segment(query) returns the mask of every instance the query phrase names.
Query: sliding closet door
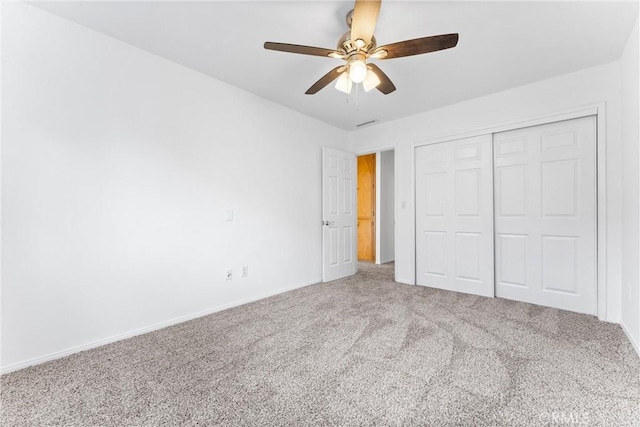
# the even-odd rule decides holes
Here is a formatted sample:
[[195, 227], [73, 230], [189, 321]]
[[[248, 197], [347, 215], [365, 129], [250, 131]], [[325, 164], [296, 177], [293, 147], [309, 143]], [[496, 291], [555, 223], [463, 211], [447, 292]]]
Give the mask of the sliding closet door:
[[420, 147], [416, 149], [416, 256], [417, 284], [432, 287], [486, 296], [494, 296], [493, 238], [492, 145], [491, 135], [487, 135]]
[[494, 134], [496, 265], [496, 296], [590, 314], [597, 314], [596, 259], [596, 177], [595, 116]]

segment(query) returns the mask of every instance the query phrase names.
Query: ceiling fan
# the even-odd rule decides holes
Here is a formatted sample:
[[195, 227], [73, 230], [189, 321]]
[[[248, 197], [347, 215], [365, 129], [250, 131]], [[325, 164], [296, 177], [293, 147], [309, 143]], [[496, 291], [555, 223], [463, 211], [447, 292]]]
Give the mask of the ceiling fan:
[[306, 91], [308, 95], [316, 93], [332, 82], [337, 79], [336, 88], [346, 93], [350, 93], [353, 83], [362, 83], [366, 92], [376, 88], [385, 95], [395, 91], [396, 87], [385, 73], [374, 63], [367, 63], [367, 59], [378, 59], [382, 60], [417, 55], [455, 47], [459, 37], [456, 33], [424, 37], [394, 43], [378, 47], [373, 33], [377, 22], [381, 1], [363, 0], [356, 0], [354, 8], [347, 15], [346, 20], [350, 30], [339, 39], [336, 50], [284, 43], [266, 42], [264, 48], [270, 50], [343, 59], [347, 63], [336, 67], [323, 76]]

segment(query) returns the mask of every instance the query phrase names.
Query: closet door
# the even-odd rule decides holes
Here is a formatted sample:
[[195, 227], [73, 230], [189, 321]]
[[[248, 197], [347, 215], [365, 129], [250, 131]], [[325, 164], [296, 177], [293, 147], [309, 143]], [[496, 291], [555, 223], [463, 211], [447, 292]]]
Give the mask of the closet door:
[[582, 118], [494, 134], [494, 145], [496, 280], [496, 296], [589, 314], [596, 314], [597, 306], [596, 261], [596, 140], [595, 117]]
[[415, 150], [416, 172], [416, 270], [417, 284], [432, 287], [486, 296], [494, 296], [493, 232], [492, 139], [487, 135], [419, 147]]

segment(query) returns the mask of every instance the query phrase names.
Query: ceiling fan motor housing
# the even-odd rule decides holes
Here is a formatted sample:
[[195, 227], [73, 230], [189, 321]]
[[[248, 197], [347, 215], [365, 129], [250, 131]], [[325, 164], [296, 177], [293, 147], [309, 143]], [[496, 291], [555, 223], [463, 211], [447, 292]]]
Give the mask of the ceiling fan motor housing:
[[365, 46], [361, 49], [359, 49], [355, 42], [351, 40], [351, 32], [347, 32], [342, 35], [338, 42], [336, 50], [342, 54], [347, 57], [359, 50], [365, 52], [370, 52], [374, 51], [377, 46], [375, 36], [372, 36], [369, 44]]

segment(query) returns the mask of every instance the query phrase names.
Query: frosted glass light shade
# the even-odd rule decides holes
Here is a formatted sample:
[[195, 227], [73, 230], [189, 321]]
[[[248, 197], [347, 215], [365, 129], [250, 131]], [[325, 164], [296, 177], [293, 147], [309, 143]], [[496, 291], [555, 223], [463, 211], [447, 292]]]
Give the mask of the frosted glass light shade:
[[381, 82], [377, 75], [371, 70], [368, 70], [365, 78], [363, 82], [363, 86], [366, 92], [367, 92], [377, 87]]
[[359, 83], [363, 82], [367, 74], [368, 69], [364, 61], [359, 59], [358, 59], [350, 63], [349, 69], [349, 73], [351, 80], [355, 83]]
[[340, 91], [349, 94], [351, 91], [353, 83], [349, 76], [347, 72], [343, 72], [339, 77], [336, 82], [336, 83], [335, 87]]

